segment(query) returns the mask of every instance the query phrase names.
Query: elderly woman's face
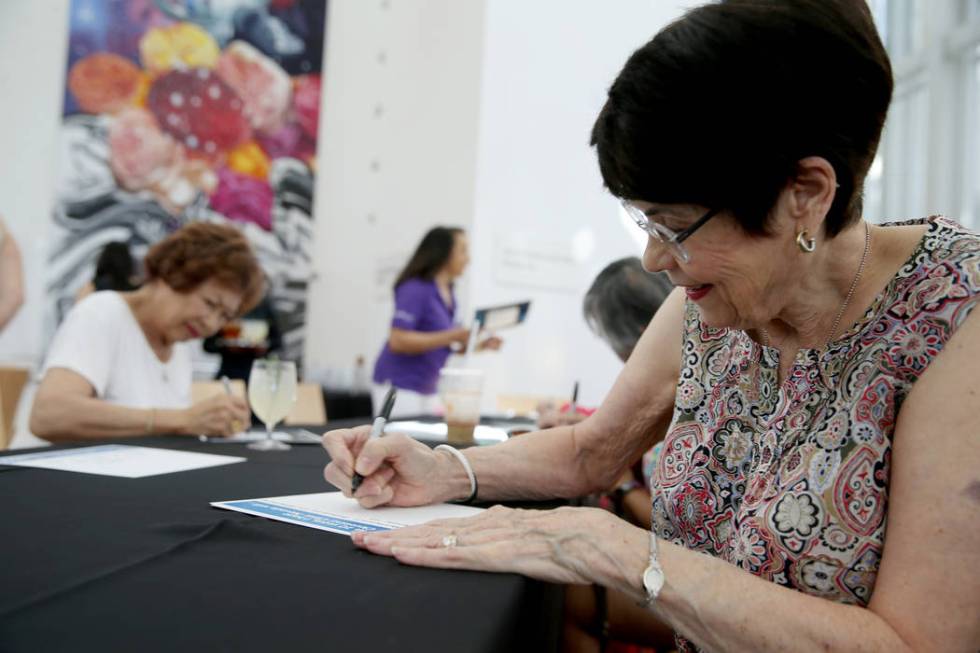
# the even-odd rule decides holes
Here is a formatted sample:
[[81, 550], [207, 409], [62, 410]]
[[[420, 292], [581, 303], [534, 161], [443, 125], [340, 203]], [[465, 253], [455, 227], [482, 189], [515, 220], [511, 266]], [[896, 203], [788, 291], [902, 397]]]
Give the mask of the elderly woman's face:
[[[704, 324], [713, 327], [752, 328], [769, 319], [778, 308], [780, 294], [790, 289], [799, 272], [794, 267], [800, 260], [793, 256], [793, 251], [782, 247], [783, 239], [749, 235], [742, 230], [730, 214], [721, 213], [682, 242], [689, 255], [688, 263], [679, 262], [662, 243], [650, 236], [643, 258], [644, 267], [649, 271], [664, 271], [675, 286], [683, 287], [689, 300], [698, 304]], [[682, 231], [698, 220], [707, 208], [698, 206], [651, 204], [638, 201], [634, 203], [652, 218], [676, 233]]]
[[172, 341], [192, 340], [214, 335], [222, 326], [235, 318], [243, 298], [240, 293], [230, 289], [214, 280], [208, 280], [189, 292], [179, 293], [172, 291], [172, 298], [168, 331]]

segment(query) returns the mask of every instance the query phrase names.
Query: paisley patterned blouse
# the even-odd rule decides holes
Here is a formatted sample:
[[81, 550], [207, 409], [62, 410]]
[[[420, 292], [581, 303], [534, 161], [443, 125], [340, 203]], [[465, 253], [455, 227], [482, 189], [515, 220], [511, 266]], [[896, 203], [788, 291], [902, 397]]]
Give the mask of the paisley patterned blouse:
[[[980, 237], [943, 217], [901, 223], [930, 225], [918, 247], [863, 316], [850, 330], [826, 349], [801, 349], [780, 388], [778, 384], [779, 351], [757, 344], [744, 331], [703, 327], [695, 304], [687, 304], [682, 366], [673, 418], [652, 481], [654, 532], [662, 539], [721, 558], [749, 572], [779, 584], [842, 603], [867, 605], [874, 587], [885, 536], [892, 441], [898, 414], [913, 385], [980, 299]], [[691, 650], [691, 644], [679, 640], [680, 650]]]

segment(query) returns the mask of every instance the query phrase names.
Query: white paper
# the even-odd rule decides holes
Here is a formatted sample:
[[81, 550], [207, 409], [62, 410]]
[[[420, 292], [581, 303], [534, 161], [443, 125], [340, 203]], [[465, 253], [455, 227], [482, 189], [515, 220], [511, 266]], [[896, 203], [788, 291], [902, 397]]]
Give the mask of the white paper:
[[111, 444], [52, 451], [47, 451], [0, 457], [0, 465], [10, 465], [131, 478], [137, 478], [242, 462], [246, 460], [242, 457], [197, 453], [136, 446]]
[[[397, 433], [402, 433], [421, 440], [444, 442], [448, 440], [448, 427], [444, 422], [394, 421], [386, 424], [384, 434]], [[489, 444], [506, 441], [509, 437], [509, 432], [502, 428], [484, 425], [477, 425], [474, 430], [474, 440], [479, 444]]]
[[467, 517], [480, 513], [484, 509], [454, 504], [442, 504], [414, 507], [386, 507], [367, 509], [360, 506], [355, 499], [345, 497], [340, 491], [242, 500], [211, 502], [213, 507], [241, 512], [270, 519], [330, 532], [347, 535], [355, 531], [383, 531], [427, 522], [435, 519]]

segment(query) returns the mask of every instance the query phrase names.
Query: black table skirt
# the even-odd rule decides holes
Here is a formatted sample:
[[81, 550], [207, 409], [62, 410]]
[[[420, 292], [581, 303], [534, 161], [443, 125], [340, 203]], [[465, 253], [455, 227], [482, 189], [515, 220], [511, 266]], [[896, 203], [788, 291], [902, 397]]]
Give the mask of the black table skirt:
[[252, 452], [241, 445], [200, 443], [193, 439], [159, 437], [117, 441], [123, 443], [248, 457], [243, 463], [137, 479], [128, 479], [37, 469], [0, 467], [0, 651], [386, 651], [544, 651], [556, 649], [562, 597], [561, 588], [512, 575], [413, 568], [355, 549], [347, 537], [210, 507], [212, 501], [328, 491], [321, 472], [328, 459], [322, 447], [306, 445], [284, 452]]

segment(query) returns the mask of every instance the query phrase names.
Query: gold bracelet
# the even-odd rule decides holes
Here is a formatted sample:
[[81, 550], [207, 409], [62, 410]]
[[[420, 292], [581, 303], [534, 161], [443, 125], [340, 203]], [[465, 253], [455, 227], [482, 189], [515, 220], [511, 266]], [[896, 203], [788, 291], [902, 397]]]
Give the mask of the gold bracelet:
[[152, 436], [155, 423], [155, 409], [151, 407], [145, 426], [145, 433]]

